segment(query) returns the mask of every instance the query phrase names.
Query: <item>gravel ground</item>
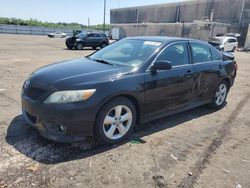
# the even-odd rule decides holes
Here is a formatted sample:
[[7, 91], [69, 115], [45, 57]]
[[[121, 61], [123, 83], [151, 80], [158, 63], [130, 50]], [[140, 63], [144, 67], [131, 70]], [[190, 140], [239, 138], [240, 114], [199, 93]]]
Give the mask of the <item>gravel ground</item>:
[[100, 146], [92, 139], [85, 140], [84, 142], [72, 144], [58, 144], [42, 138], [36, 130], [26, 124], [21, 115], [20, 94], [22, 83], [29, 74], [39, 67], [62, 60], [81, 57], [93, 52], [93, 50], [72, 51], [65, 48], [64, 39], [50, 39], [45, 36], [1, 35], [0, 35], [0, 145], [1, 150], [0, 157], [0, 187], [127, 187], [208, 187], [231, 188], [238, 187], [250, 187], [250, 118], [249, 114], [250, 108], [250, 84], [248, 79], [250, 70], [250, 53], [237, 52], [236, 57], [239, 67], [238, 75], [234, 86], [231, 90], [225, 107], [218, 111], [209, 110], [205, 107], [201, 107], [143, 125], [142, 129], [131, 136], [129, 141], [112, 147]]

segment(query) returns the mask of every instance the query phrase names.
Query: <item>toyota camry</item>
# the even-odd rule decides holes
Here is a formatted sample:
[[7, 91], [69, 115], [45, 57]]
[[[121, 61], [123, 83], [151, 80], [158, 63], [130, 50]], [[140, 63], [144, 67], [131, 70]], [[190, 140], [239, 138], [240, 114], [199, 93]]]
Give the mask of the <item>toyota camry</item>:
[[59, 142], [72, 142], [81, 140], [87, 137], [94, 137], [100, 142], [106, 144], [114, 144], [128, 138], [136, 126], [140, 126], [140, 124], [206, 104], [218, 110], [224, 106], [228, 93], [234, 82], [237, 70], [237, 65], [232, 55], [228, 53], [222, 53], [206, 42], [190, 39], [163, 37], [131, 37], [116, 42], [86, 57], [74, 60], [60, 62], [43, 67], [31, 74], [23, 84], [22, 93], [22, 107], [23, 115], [28, 123], [37, 128], [43, 137]]

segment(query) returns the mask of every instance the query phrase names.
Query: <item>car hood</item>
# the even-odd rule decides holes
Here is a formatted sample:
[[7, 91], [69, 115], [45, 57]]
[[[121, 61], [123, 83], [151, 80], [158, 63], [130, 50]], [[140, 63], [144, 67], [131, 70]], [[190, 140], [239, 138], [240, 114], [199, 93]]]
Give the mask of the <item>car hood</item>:
[[30, 79], [29, 77], [30, 82], [34, 82], [53, 87], [59, 89], [62, 87], [66, 88], [74, 86], [79, 86], [83, 85], [103, 82], [109, 80], [113, 80], [121, 78], [121, 75], [128, 74], [134, 69], [132, 67], [116, 66], [101, 63], [89, 60], [90, 59], [82, 58], [81, 59], [71, 60], [57, 63], [43, 67], [31, 74]]

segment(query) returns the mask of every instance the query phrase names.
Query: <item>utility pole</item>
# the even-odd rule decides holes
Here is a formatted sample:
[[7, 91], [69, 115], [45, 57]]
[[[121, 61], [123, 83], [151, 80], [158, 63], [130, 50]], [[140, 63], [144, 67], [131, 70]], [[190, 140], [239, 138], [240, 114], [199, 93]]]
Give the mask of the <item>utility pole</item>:
[[90, 30], [90, 18], [88, 18], [88, 30]]
[[105, 32], [105, 28], [106, 22], [105, 24], [106, 20], [106, 0], [104, 0], [104, 15], [103, 28], [104, 33]]
[[240, 16], [239, 20], [239, 24], [241, 28], [243, 16], [245, 7], [246, 0], [243, 0], [243, 2]]
[[214, 25], [214, 11], [216, 10], [212, 9], [210, 17], [211, 26], [210, 33], [210, 37], [211, 39], [213, 35]]

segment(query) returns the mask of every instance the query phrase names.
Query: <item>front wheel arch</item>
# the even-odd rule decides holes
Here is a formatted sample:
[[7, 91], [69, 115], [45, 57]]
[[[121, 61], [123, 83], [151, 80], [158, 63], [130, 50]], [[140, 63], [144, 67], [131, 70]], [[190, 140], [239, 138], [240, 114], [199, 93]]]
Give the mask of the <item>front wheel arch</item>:
[[227, 83], [228, 89], [229, 90], [230, 90], [231, 84], [230, 79], [229, 78], [225, 78], [221, 81], [225, 81]]
[[[103, 102], [98, 109], [96, 114], [95, 119], [94, 125], [96, 124], [97, 116], [98, 116], [100, 112], [103, 107], [104, 106], [111, 101], [117, 98], [121, 98], [119, 97], [125, 98], [129, 100], [134, 104], [136, 111], [136, 127], [138, 123], [139, 124], [140, 124], [141, 112], [141, 108], [138, 101], [134, 96], [127, 94], [121, 94], [119, 95], [118, 95], [110, 97]], [[94, 130], [93, 131], [94, 133]]]

